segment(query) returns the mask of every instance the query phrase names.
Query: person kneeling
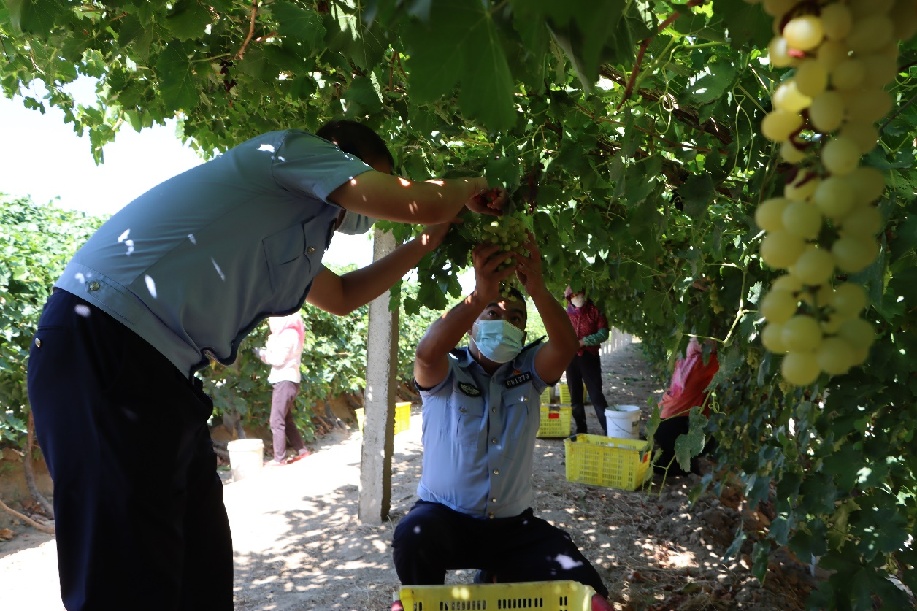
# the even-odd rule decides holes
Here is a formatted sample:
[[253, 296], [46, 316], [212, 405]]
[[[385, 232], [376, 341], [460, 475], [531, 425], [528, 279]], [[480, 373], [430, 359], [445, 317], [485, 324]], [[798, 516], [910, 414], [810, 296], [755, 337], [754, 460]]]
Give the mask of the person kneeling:
[[[577, 338], [563, 308], [545, 287], [539, 252], [531, 234], [527, 246], [529, 256], [515, 255], [516, 265], [500, 269], [507, 255], [494, 246], [479, 246], [473, 253], [476, 286], [474, 292], [431, 325], [417, 347], [413, 376], [423, 401], [423, 462], [417, 502], [397, 526], [393, 538], [393, 560], [402, 585], [442, 585], [447, 570], [480, 569], [476, 581], [508, 583], [573, 579], [596, 590], [592, 603], [594, 611], [611, 609], [602, 579], [565, 531], [533, 515], [534, 492], [532, 482], [535, 438], [540, 422], [540, 392], [558, 380], [578, 348]], [[501, 283], [514, 271], [541, 315], [549, 339], [524, 346], [526, 306], [522, 293], [512, 288], [507, 296], [501, 292]], [[454, 348], [468, 331], [469, 347]], [[401, 609], [399, 601], [391, 609]]]

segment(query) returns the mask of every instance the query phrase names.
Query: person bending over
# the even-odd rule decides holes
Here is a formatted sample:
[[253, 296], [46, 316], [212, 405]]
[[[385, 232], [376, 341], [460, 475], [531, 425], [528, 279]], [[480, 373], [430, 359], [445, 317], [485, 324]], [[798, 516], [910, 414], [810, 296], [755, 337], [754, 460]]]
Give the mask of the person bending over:
[[[337, 315], [349, 313], [389, 289], [426, 254], [440, 244], [451, 221], [462, 208], [499, 215], [506, 193], [482, 199], [489, 186], [484, 178], [411, 182], [392, 175], [394, 158], [379, 135], [359, 122], [333, 120], [314, 133], [291, 128], [262, 134], [152, 188], [109, 218], [70, 260], [45, 305], [28, 360], [28, 392], [39, 442], [52, 478], [61, 597], [68, 611], [97, 609], [230, 611], [233, 607], [233, 555], [230, 531], [207, 422], [214, 408], [195, 373], [213, 360], [232, 364], [242, 339], [264, 318], [299, 311], [304, 301]], [[333, 233], [366, 233], [375, 219], [428, 225], [425, 232], [369, 266], [338, 276], [321, 265]]]
[[[400, 582], [405, 585], [443, 585], [447, 569], [479, 569], [478, 581], [512, 582], [574, 580], [596, 589], [592, 609], [610, 609], [603, 580], [566, 532], [533, 515], [533, 466], [535, 437], [540, 423], [540, 392], [559, 379], [579, 344], [564, 310], [545, 287], [540, 254], [531, 234], [527, 244], [530, 256], [515, 255], [516, 265], [499, 269], [506, 256], [493, 245], [477, 247], [473, 253], [475, 291], [429, 327], [416, 349], [414, 376], [423, 401], [423, 463], [416, 504], [398, 524], [393, 536], [393, 559]], [[501, 284], [514, 271], [533, 301], [547, 330], [547, 341], [524, 346], [527, 304], [518, 289], [502, 295]], [[469, 347], [454, 348], [467, 332]], [[401, 609], [399, 601], [391, 609]]]
[[[677, 359], [669, 387], [659, 402], [661, 421], [654, 435], [654, 443], [661, 453], [654, 465], [654, 471], [671, 475], [683, 475], [687, 473], [675, 459], [675, 444], [679, 436], [689, 432], [689, 412], [694, 407], [703, 406], [705, 416], [709, 415], [709, 409], [706, 405], [707, 397], [707, 389], [719, 367], [715, 343], [711, 341], [706, 342], [710, 351], [705, 362], [702, 345], [692, 336], [686, 349], [684, 358]], [[710, 452], [714, 448], [712, 439], [703, 448], [702, 455]], [[690, 471], [698, 473], [697, 457], [693, 457]]]

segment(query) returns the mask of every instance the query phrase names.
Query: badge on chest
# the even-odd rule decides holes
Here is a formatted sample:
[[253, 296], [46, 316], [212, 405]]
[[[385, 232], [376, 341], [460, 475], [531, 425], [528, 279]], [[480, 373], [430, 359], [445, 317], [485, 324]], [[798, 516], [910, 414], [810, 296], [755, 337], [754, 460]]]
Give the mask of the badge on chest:
[[460, 382], [458, 385], [458, 389], [467, 396], [473, 397], [477, 397], [481, 396], [482, 392], [478, 387], [473, 384], [465, 382]]

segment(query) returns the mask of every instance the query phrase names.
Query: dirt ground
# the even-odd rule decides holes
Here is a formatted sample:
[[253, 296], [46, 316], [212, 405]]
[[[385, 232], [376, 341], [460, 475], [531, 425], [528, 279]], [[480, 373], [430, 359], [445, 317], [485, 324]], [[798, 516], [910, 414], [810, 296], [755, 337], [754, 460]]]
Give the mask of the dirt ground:
[[[689, 490], [699, 482], [697, 475], [663, 481], [657, 474], [647, 488], [632, 492], [567, 482], [563, 439], [539, 439], [536, 446], [536, 513], [567, 530], [607, 582], [614, 608], [622, 611], [705, 610], [794, 611], [804, 609], [804, 601], [814, 584], [807, 568], [784, 555], [773, 559], [764, 585], [750, 575], [747, 541], [738, 558], [723, 558], [740, 523], [749, 528], [749, 539], [769, 522], [765, 514], [742, 507], [740, 490], [717, 498], [707, 492], [692, 506], [688, 501]], [[355, 427], [334, 430], [314, 444], [314, 454], [294, 464], [266, 469], [235, 483], [226, 477], [225, 500], [231, 522], [235, 553], [235, 608], [240, 611], [359, 610], [386, 610], [399, 586], [391, 560], [390, 541], [396, 522], [412, 506], [421, 463], [419, 406], [413, 406], [410, 430], [396, 434], [392, 481], [392, 508], [390, 519], [379, 527], [362, 524], [357, 518], [361, 436]], [[6, 542], [0, 534], [0, 609], [61, 610], [55, 565], [56, 554], [52, 538], [22, 525], [12, 525]], [[603, 357], [608, 404], [634, 404], [647, 408], [662, 391], [642, 360], [639, 343], [627, 343]], [[471, 582], [470, 571], [451, 573], [448, 582]], [[590, 433], [600, 430], [588, 405]]]

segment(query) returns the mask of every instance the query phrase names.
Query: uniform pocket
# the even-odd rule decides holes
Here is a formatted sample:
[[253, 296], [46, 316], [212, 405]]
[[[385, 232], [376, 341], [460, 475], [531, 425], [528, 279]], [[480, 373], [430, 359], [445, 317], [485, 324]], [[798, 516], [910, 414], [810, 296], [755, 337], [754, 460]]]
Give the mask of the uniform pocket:
[[291, 287], [300, 287], [298, 292], [302, 292], [303, 281], [307, 276], [311, 268], [311, 264], [307, 256], [307, 243], [304, 224], [298, 224], [268, 236], [262, 242], [272, 290], [276, 293], [285, 291]]

